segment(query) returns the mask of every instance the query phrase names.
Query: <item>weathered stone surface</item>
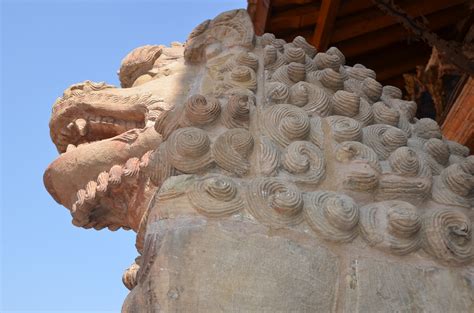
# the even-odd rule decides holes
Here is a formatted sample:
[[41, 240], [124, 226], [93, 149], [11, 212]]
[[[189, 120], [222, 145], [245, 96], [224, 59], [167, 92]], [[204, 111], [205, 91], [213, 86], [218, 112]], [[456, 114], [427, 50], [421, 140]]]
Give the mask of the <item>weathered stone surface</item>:
[[441, 268], [431, 265], [416, 265], [395, 263], [383, 261], [377, 261], [364, 258], [351, 259], [351, 266], [345, 289], [345, 301], [344, 312], [470, 312], [474, 311], [474, 274], [451, 269]]
[[134, 288], [128, 298], [124, 307], [125, 312], [142, 312], [141, 308], [148, 306], [159, 308], [164, 312], [183, 312], [192, 310], [194, 312], [310, 312], [317, 308], [325, 313], [335, 309], [336, 291], [338, 280], [338, 258], [322, 247], [301, 244], [278, 236], [273, 236], [262, 226], [236, 219], [223, 221], [207, 221], [203, 219], [190, 219], [179, 218], [162, 220], [153, 225], [156, 230], [157, 237], [150, 237], [146, 240], [155, 240], [150, 244], [155, 245], [156, 255], [147, 277]]
[[74, 225], [86, 228], [131, 229], [137, 233], [138, 257], [122, 277], [131, 292], [124, 305], [123, 312], [222, 312], [404, 311], [460, 312], [472, 310], [474, 258], [473, 220], [474, 214], [474, 158], [466, 147], [445, 139], [435, 121], [415, 118], [416, 103], [402, 100], [400, 89], [376, 82], [376, 72], [359, 64], [346, 66], [344, 55], [335, 47], [319, 53], [300, 36], [288, 43], [270, 34], [255, 36], [247, 12], [234, 9], [196, 26], [185, 44], [172, 43], [171, 47], [152, 45], [135, 49], [124, 59], [119, 73], [123, 88], [87, 81], [70, 86], [54, 105], [50, 123], [51, 137], [61, 154], [47, 169], [44, 176], [45, 186], [54, 199], [70, 210]]

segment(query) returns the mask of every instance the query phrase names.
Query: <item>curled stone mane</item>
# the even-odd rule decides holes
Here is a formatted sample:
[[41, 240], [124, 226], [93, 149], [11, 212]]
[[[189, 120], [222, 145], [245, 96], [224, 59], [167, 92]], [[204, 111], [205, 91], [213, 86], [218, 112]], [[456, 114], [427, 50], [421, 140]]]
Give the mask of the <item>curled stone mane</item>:
[[123, 282], [131, 291], [123, 307], [123, 312], [247, 311], [252, 312], [361, 311], [438, 311], [467, 312], [474, 308], [473, 288], [474, 274], [474, 158], [466, 147], [445, 139], [435, 120], [414, 118], [417, 103], [401, 100], [402, 91], [392, 86], [381, 86], [374, 71], [359, 64], [350, 67], [341, 51], [335, 47], [319, 52], [301, 36], [289, 43], [270, 34], [255, 36], [250, 18], [244, 10], [233, 10], [202, 23], [193, 30], [185, 44], [149, 45], [135, 49], [124, 58], [119, 72], [122, 88], [88, 81], [69, 87], [54, 105], [50, 123], [51, 137], [61, 154], [44, 173], [44, 185], [56, 201], [71, 211], [73, 225], [86, 228], [131, 229], [137, 233], [138, 258], [124, 274]]

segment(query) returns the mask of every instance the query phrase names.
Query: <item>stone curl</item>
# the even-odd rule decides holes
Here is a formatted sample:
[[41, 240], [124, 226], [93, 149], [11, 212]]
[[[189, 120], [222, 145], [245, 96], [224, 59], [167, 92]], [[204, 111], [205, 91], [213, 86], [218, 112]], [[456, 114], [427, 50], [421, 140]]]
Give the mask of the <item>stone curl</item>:
[[241, 94], [237, 93], [229, 97], [227, 104], [223, 111], [222, 116], [222, 121], [224, 125], [228, 128], [248, 128], [250, 118], [250, 114], [251, 110], [255, 105], [255, 101], [254, 97], [245, 94]]
[[203, 126], [209, 124], [215, 120], [220, 115], [221, 109], [221, 105], [217, 99], [206, 99], [206, 97], [197, 94], [190, 97], [187, 100], [184, 107], [184, 114], [185, 120], [181, 124], [184, 126]]
[[408, 139], [406, 133], [399, 129], [395, 127], [388, 125], [378, 124], [368, 126], [363, 129], [363, 143], [368, 146], [372, 148], [377, 154], [380, 160], [384, 160], [388, 158], [390, 154], [398, 148], [406, 145]]
[[239, 176], [243, 176], [249, 171], [250, 165], [248, 157], [253, 148], [254, 142], [252, 135], [247, 130], [240, 128], [236, 128], [227, 131], [217, 138], [212, 148], [212, 152], [217, 165], [226, 170]]
[[216, 218], [229, 216], [243, 210], [244, 206], [244, 202], [237, 185], [231, 178], [217, 174], [211, 174], [196, 180], [187, 192], [187, 196], [192, 206], [200, 213], [207, 217]]
[[360, 209], [360, 231], [362, 238], [375, 248], [383, 250], [399, 255], [404, 255], [415, 251], [419, 249], [421, 245], [421, 237], [418, 235], [422, 225], [422, 221], [415, 207], [409, 203], [402, 201], [395, 200], [393, 201], [386, 201], [370, 204]]
[[327, 116], [330, 114], [331, 106], [330, 98], [327, 95], [322, 89], [309, 83], [301, 81], [295, 84], [289, 90], [289, 99], [290, 103], [297, 106], [302, 108], [306, 111], [311, 114], [316, 114], [320, 116]]
[[432, 194], [434, 200], [440, 203], [452, 205], [462, 206], [468, 208], [474, 208], [474, 156], [470, 156], [461, 163], [457, 163], [449, 166], [443, 170], [439, 176], [435, 178]]
[[474, 258], [474, 242], [472, 236], [472, 221], [463, 213], [450, 209], [437, 209], [429, 212], [423, 217], [423, 229], [424, 239], [423, 246], [426, 251], [433, 256], [443, 262], [448, 264], [459, 265], [470, 263]]
[[224, 78], [224, 84], [227, 88], [238, 89], [247, 89], [253, 91], [257, 90], [257, 81], [255, 71], [251, 68], [247, 66], [236, 66], [229, 72], [225, 73]]
[[279, 82], [271, 82], [267, 84], [266, 83], [265, 94], [266, 100], [268, 104], [279, 104], [288, 103], [290, 94], [289, 92], [289, 88], [285, 83]]
[[371, 165], [375, 169], [381, 170], [377, 154], [369, 147], [359, 142], [353, 141], [345, 141], [338, 145], [335, 151], [335, 156], [336, 160], [342, 163], [346, 163], [359, 160], [364, 161]]
[[264, 175], [273, 176], [276, 172], [280, 164], [280, 149], [277, 148], [269, 138], [265, 137], [260, 137], [258, 145], [257, 161], [258, 173]]
[[350, 141], [362, 141], [362, 127], [361, 123], [351, 118], [343, 116], [334, 115], [326, 118], [329, 125], [331, 127], [332, 135], [335, 141], [339, 142]]
[[275, 105], [265, 110], [262, 119], [262, 124], [264, 133], [280, 146], [285, 147], [289, 145], [292, 141], [305, 139], [307, 137], [310, 130], [310, 122], [307, 113], [303, 110], [294, 106], [286, 104], [278, 104], [280, 105]]
[[176, 130], [172, 133], [165, 144], [166, 148], [166, 155], [170, 162], [175, 168], [184, 173], [196, 173], [207, 169], [213, 162], [210, 151], [210, 140], [206, 132], [198, 128], [192, 127], [187, 127]]
[[266, 68], [272, 64], [274, 64], [276, 61], [278, 57], [278, 50], [272, 45], [266, 45], [263, 51], [264, 65]]
[[316, 76], [316, 79], [325, 87], [329, 89], [334, 92], [338, 90], [342, 90], [344, 87], [344, 80], [343, 75], [339, 73], [330, 68], [327, 68], [322, 70], [314, 72]]
[[246, 196], [249, 213], [262, 223], [271, 226], [278, 226], [283, 227], [298, 224], [303, 220], [302, 212], [303, 206], [303, 198], [301, 193], [296, 186], [284, 180], [276, 178], [269, 178], [262, 177], [251, 180], [247, 187]]
[[357, 226], [359, 219], [359, 208], [352, 198], [343, 194], [325, 191], [307, 193], [305, 201], [304, 212], [306, 220], [314, 231], [326, 240], [338, 242], [350, 242], [358, 235]]
[[374, 122], [377, 124], [385, 124], [397, 127], [399, 122], [400, 117], [400, 113], [396, 110], [385, 104], [385, 103], [381, 101], [373, 104]]
[[283, 83], [287, 85], [287, 86], [291, 86], [297, 82], [305, 80], [306, 74], [306, 68], [304, 64], [299, 63], [295, 62], [292, 62], [287, 65], [282, 66], [277, 69], [272, 75], [271, 80]]
[[338, 55], [336, 54], [330, 54], [322, 52], [315, 54], [314, 61], [315, 65], [316, 64], [317, 68], [322, 70], [323, 69], [329, 68], [337, 72], [339, 71], [339, 67], [342, 65], [342, 61]]
[[312, 185], [318, 185], [325, 175], [325, 168], [326, 164], [323, 151], [313, 144], [306, 141], [294, 141], [285, 150], [282, 157], [282, 163], [283, 167], [288, 173], [286, 176], [292, 181], [297, 184]]
[[308, 43], [304, 37], [300, 36], [296, 36], [293, 40], [292, 42], [294, 46], [299, 48], [303, 49], [308, 56], [308, 57], [313, 58], [316, 53], [317, 52], [315, 47]]

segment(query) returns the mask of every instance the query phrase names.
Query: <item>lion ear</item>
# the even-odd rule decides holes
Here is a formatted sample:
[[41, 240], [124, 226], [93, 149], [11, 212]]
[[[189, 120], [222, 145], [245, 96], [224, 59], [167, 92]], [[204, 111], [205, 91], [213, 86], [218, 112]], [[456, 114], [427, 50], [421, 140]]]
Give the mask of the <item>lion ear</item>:
[[224, 49], [235, 47], [241, 47], [247, 50], [254, 49], [255, 35], [252, 22], [246, 10], [240, 9], [225, 12], [219, 15], [212, 20], [207, 20], [197, 26], [189, 35], [185, 45], [184, 57], [187, 62], [192, 63], [200, 63], [219, 53]]
[[163, 50], [163, 46], [157, 45], [146, 45], [134, 49], [129, 53], [124, 58], [121, 63], [120, 69], [118, 73], [122, 89], [132, 87], [133, 84], [138, 77], [146, 73], [153, 68], [154, 63], [161, 55]]

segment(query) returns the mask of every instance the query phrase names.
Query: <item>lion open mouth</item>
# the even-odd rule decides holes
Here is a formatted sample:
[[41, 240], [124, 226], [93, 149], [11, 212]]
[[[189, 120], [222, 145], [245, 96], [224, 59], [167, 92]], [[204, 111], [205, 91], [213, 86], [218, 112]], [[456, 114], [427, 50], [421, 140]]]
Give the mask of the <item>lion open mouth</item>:
[[128, 89], [118, 89], [104, 83], [95, 83], [87, 81], [83, 83], [74, 85], [65, 91], [63, 97], [57, 100], [53, 108], [53, 114], [50, 122], [51, 136], [59, 152], [63, 153], [70, 149], [81, 145], [114, 137], [132, 129], [141, 129], [145, 127], [147, 119], [151, 119], [152, 106], [162, 100], [149, 94], [129, 94]]
[[[163, 136], [152, 127], [168, 115], [163, 114], [173, 109], [175, 104], [184, 102], [199, 73], [199, 67], [188, 66], [184, 64], [182, 45], [175, 44], [170, 48], [159, 46], [145, 46], [132, 51], [122, 62], [120, 73], [121, 88], [101, 82], [86, 81], [70, 86], [54, 104], [49, 125], [51, 138], [60, 154], [58, 158], [50, 164], [44, 175], [44, 183], [48, 191], [56, 201], [69, 209], [72, 215], [74, 224], [80, 227], [101, 229], [105, 227], [116, 229], [120, 227], [137, 229], [143, 209], [151, 191], [145, 178], [148, 151], [158, 148]], [[178, 85], [183, 88], [171, 88]]]

